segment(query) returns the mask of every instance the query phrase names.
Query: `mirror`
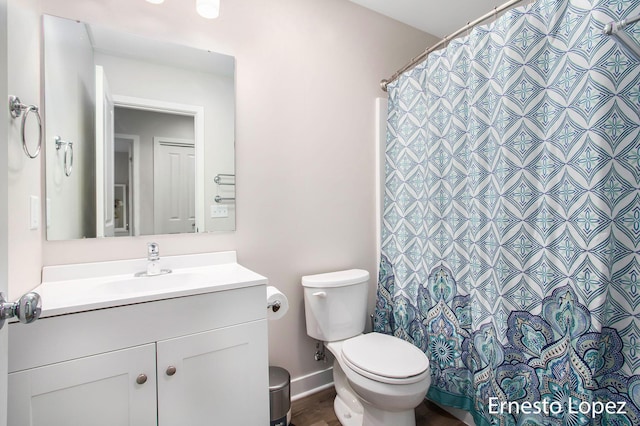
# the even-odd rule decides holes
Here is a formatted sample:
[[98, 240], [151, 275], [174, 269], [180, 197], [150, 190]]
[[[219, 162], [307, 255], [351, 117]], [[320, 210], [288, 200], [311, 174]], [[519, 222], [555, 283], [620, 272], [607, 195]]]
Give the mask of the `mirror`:
[[167, 43], [45, 14], [43, 21], [44, 112], [46, 145], [46, 183], [47, 239], [52, 240], [221, 231], [235, 230], [235, 177], [234, 154], [235, 106], [235, 59], [230, 56]]

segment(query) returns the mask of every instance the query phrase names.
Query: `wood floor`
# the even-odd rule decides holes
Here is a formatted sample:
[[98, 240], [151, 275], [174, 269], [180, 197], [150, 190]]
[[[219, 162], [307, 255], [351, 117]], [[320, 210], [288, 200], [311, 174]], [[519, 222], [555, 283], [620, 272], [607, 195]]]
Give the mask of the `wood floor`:
[[[333, 403], [335, 396], [335, 392], [334, 388], [330, 388], [305, 398], [296, 401], [292, 403], [292, 417], [291, 426], [340, 426], [333, 409]], [[416, 426], [423, 426], [430, 425], [437, 426], [465, 426], [465, 424], [442, 409], [429, 401], [425, 400], [420, 406], [416, 408]]]

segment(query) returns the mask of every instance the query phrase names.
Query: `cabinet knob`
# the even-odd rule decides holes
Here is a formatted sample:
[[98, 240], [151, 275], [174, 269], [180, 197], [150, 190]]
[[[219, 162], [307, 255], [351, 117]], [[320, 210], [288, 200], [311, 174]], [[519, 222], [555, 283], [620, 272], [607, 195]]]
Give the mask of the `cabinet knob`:
[[169, 376], [173, 376], [176, 372], [176, 367], [174, 366], [169, 366], [166, 370], [166, 374]]
[[144, 374], [139, 374], [141, 375], [137, 376], [136, 383], [141, 385], [147, 382], [147, 376]]

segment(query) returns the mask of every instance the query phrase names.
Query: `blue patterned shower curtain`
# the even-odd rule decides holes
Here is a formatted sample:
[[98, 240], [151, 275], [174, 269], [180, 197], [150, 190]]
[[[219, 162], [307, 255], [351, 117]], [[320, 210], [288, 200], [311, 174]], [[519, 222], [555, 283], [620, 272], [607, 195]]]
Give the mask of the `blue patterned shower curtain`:
[[[435, 53], [390, 85], [382, 253], [375, 326], [377, 331], [393, 334], [414, 343], [429, 355], [432, 376], [429, 399], [472, 412], [477, 425], [640, 425], [640, 63], [612, 39], [602, 34], [603, 24], [640, 14], [640, 0], [541, 0], [513, 10]], [[626, 31], [640, 41], [639, 23]]]

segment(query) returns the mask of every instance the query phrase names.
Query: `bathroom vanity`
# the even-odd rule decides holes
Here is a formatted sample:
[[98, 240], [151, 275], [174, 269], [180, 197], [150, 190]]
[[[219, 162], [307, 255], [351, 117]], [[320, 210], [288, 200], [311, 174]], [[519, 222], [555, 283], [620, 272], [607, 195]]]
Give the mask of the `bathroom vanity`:
[[267, 279], [237, 264], [235, 251], [200, 255], [164, 257], [161, 266], [174, 270], [170, 274], [144, 278], [133, 276], [145, 268], [145, 259], [44, 268], [42, 285], [35, 289], [43, 298], [42, 318], [27, 327], [11, 323], [9, 329], [9, 424], [16, 426], [65, 425], [173, 425], [230, 424], [259, 425], [269, 423], [267, 326], [266, 319], [266, 287]]

